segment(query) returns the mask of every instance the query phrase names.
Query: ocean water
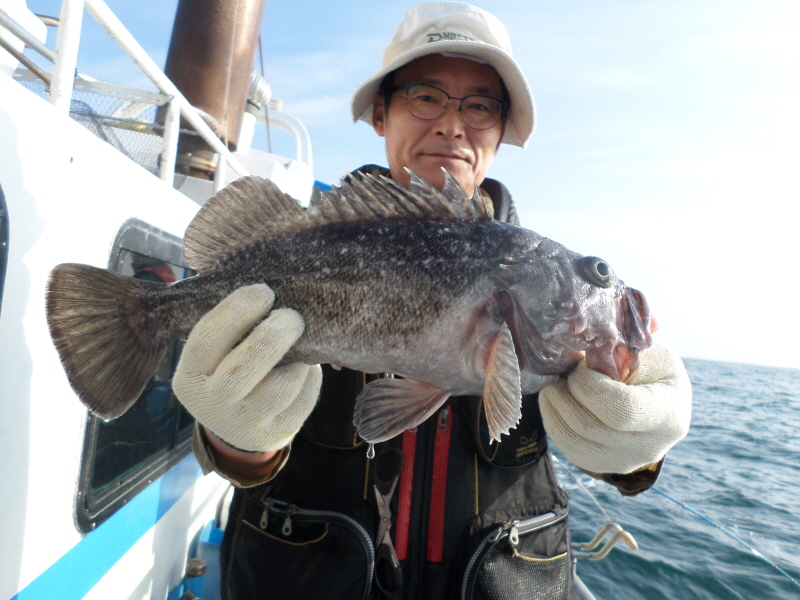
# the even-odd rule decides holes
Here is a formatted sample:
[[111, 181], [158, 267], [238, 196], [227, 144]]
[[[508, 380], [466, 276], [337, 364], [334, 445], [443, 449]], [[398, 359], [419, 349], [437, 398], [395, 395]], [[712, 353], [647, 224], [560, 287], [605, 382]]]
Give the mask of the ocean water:
[[558, 452], [560, 480], [572, 496], [570, 518], [574, 542], [589, 542], [607, 521], [600, 507], [636, 539], [640, 550], [630, 551], [621, 543], [602, 561], [579, 560], [577, 573], [599, 600], [627, 599], [714, 600], [800, 599], [800, 370], [689, 359], [684, 360], [693, 385], [694, 401], [692, 425], [688, 436], [669, 452], [657, 488], [716, 523], [786, 572], [796, 584], [724, 532], [653, 490], [631, 498], [622, 498], [614, 488], [573, 470]]

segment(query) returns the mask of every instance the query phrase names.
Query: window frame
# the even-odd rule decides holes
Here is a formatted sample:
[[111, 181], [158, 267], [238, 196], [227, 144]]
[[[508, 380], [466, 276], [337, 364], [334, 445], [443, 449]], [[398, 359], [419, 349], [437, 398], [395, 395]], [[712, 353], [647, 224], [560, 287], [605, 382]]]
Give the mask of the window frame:
[[[79, 531], [87, 533], [95, 529], [148, 486], [191, 453], [191, 433], [184, 439], [178, 439], [176, 426], [171, 442], [172, 446], [165, 452], [156, 454], [122, 479], [118, 485], [96, 496], [92, 494], [92, 478], [94, 470], [99, 427], [102, 419], [87, 411], [79, 475], [75, 500], [75, 522]], [[183, 239], [136, 218], [131, 218], [124, 222], [118, 231], [112, 246], [108, 266], [109, 270], [119, 272], [124, 251], [134, 252], [188, 269], [183, 253]], [[175, 413], [175, 419], [180, 418], [179, 405]]]

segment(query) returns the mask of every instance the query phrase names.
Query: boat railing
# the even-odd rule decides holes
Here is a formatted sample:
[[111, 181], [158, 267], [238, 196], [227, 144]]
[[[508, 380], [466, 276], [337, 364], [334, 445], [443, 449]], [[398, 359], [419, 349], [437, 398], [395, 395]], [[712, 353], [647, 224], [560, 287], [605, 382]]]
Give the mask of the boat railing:
[[[28, 58], [4, 45], [30, 72], [31, 76], [42, 80], [49, 89], [49, 102], [64, 115], [69, 115], [74, 91], [101, 92], [114, 85], [95, 81], [85, 76], [75, 76], [82, 25], [83, 11], [88, 12], [159, 90], [161, 94], [151, 94], [146, 103], [157, 106], [164, 106], [163, 131], [157, 132], [162, 138], [162, 149], [158, 161], [157, 174], [163, 181], [172, 184], [174, 180], [181, 118], [220, 156], [214, 174], [214, 192], [227, 184], [228, 168], [238, 176], [249, 175], [248, 170], [215, 134], [199, 110], [194, 108], [119, 20], [103, 0], [64, 0], [59, 20], [50, 19], [46, 24], [59, 27], [54, 51], [33, 36], [0, 9], [0, 24], [47, 60], [53, 63], [52, 72], [49, 76]], [[259, 115], [258, 120], [289, 132], [297, 144], [297, 160], [311, 166], [311, 147], [308, 133], [298, 120], [284, 113], [271, 111], [268, 117]], [[124, 108], [132, 113], [130, 104]], [[115, 113], [125, 112], [121, 107]]]
[[311, 144], [310, 137], [305, 127], [300, 120], [287, 113], [279, 111], [271, 110], [267, 114], [261, 113], [256, 118], [256, 122], [260, 124], [264, 124], [281, 129], [290, 134], [295, 141], [297, 148], [296, 160], [306, 164], [313, 170]]

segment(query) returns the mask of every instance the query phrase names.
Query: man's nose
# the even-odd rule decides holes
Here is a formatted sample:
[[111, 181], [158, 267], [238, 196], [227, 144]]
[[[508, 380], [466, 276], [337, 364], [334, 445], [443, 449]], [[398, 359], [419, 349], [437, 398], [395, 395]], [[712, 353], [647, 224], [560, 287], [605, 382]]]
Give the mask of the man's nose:
[[464, 136], [465, 127], [460, 112], [460, 102], [451, 100], [443, 113], [437, 120], [436, 125], [437, 133], [449, 138], [457, 138]]

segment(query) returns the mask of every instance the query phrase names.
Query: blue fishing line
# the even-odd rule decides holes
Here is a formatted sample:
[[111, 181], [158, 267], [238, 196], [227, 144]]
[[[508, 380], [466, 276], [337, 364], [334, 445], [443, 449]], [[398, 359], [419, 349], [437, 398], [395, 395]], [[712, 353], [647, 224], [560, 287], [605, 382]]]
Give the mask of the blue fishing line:
[[757, 550], [735, 535], [726, 530], [709, 518], [701, 514], [680, 501], [676, 499], [654, 486], [649, 489], [656, 492], [687, 510], [721, 531], [747, 548], [756, 556], [771, 566], [788, 579], [796, 586], [800, 589], [800, 584], [792, 577], [781, 568], [765, 557]]

